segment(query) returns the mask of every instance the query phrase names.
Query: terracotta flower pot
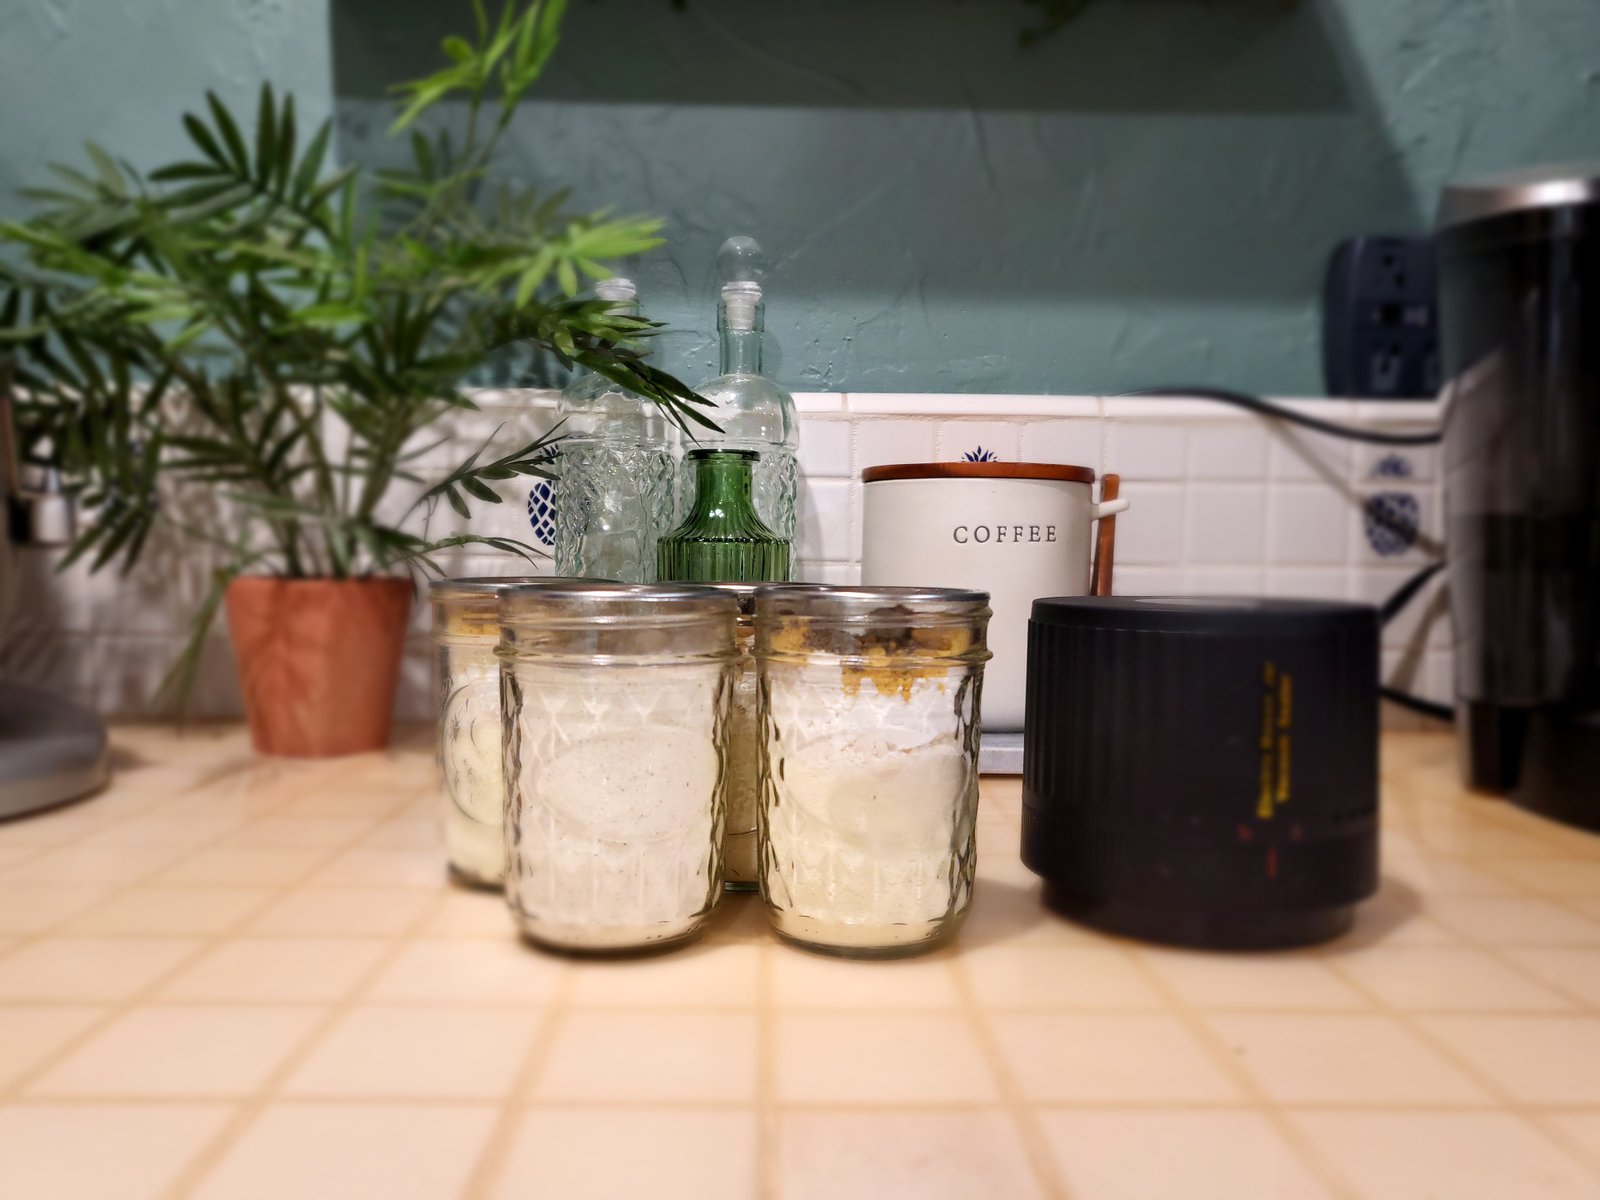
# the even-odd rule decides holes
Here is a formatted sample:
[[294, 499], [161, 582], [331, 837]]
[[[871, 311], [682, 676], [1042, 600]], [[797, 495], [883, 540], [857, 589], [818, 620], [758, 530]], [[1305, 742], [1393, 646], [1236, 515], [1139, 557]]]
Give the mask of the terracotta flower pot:
[[243, 576], [231, 582], [226, 594], [226, 609], [253, 743], [258, 753], [297, 757], [333, 756], [381, 749], [389, 742], [396, 685], [413, 589], [409, 579], [301, 580]]

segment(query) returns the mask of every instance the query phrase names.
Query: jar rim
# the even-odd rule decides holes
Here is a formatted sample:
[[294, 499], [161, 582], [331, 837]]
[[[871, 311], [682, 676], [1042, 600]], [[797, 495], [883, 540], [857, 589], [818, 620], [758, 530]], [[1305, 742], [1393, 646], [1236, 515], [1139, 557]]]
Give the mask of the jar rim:
[[638, 619], [652, 622], [713, 619], [738, 615], [737, 597], [709, 586], [678, 584], [666, 585], [624, 584], [585, 580], [545, 586], [534, 585], [506, 588], [499, 593], [500, 613], [502, 624], [585, 623], [615, 623]]
[[902, 610], [894, 619], [900, 619], [908, 609], [912, 615], [974, 617], [987, 612], [990, 599], [989, 592], [972, 589], [896, 586], [810, 584], [762, 588], [756, 595], [756, 610], [759, 617], [785, 616], [833, 618], [866, 618], [890, 608]]
[[578, 583], [611, 581], [593, 581], [571, 577], [524, 575], [483, 576], [444, 578], [429, 581], [428, 594], [431, 602], [473, 598], [491, 598], [511, 589], [525, 587], [556, 587]]

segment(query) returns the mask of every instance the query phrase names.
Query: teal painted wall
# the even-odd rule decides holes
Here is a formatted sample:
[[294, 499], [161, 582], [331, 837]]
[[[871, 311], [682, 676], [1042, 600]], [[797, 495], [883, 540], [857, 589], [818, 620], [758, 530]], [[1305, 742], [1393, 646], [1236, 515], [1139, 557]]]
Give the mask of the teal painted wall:
[[[1083, 393], [1180, 380], [1230, 384], [1283, 395], [1321, 390], [1316, 300], [1327, 249], [1349, 232], [1425, 230], [1440, 182], [1456, 174], [1529, 162], [1600, 157], [1600, 3], [1573, 0], [1101, 0], [1068, 29], [1027, 50], [1016, 43], [1029, 11], [1017, 0], [688, 0], [574, 0], [566, 42], [545, 87], [514, 128], [512, 166], [526, 178], [573, 189], [575, 203], [663, 214], [671, 244], [637, 265], [649, 312], [675, 326], [661, 346], [664, 364], [695, 379], [710, 371], [714, 249], [732, 231], [755, 234], [772, 254], [768, 318], [779, 375], [795, 389]], [[263, 76], [295, 90], [306, 113], [337, 112], [345, 159], [383, 161], [386, 84], [432, 67], [438, 37], [467, 20], [465, 3], [417, 0], [11, 0], [0, 25], [0, 193], [9, 193], [88, 136], [146, 163], [178, 147], [177, 116], [206, 85], [245, 98]]]

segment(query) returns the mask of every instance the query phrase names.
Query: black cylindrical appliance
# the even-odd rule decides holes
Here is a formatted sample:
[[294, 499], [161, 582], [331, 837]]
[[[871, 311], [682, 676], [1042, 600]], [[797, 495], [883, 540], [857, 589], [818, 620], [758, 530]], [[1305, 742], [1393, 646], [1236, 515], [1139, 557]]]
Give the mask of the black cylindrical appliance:
[[1035, 601], [1029, 625], [1022, 859], [1046, 881], [1046, 899], [1064, 914], [1112, 931], [1161, 941], [1221, 948], [1264, 948], [1322, 941], [1350, 927], [1356, 903], [1377, 888], [1379, 623], [1368, 606], [1307, 601], [1067, 597]]
[[1457, 719], [1463, 776], [1470, 788], [1509, 795], [1527, 809], [1600, 830], [1600, 166], [1532, 170], [1449, 186], [1439, 214], [1441, 348], [1447, 406], [1443, 452], [1449, 579], [1456, 639]]

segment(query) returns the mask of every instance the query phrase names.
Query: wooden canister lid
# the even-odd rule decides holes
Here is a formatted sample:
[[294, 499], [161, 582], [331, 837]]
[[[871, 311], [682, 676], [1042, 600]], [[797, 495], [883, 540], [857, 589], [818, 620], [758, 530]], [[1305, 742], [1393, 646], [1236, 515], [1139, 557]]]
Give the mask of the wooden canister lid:
[[1092, 484], [1097, 476], [1091, 468], [1073, 465], [1011, 462], [980, 462], [957, 461], [947, 462], [883, 465], [863, 469], [862, 478], [864, 483], [920, 479], [1033, 479], [1076, 482]]

